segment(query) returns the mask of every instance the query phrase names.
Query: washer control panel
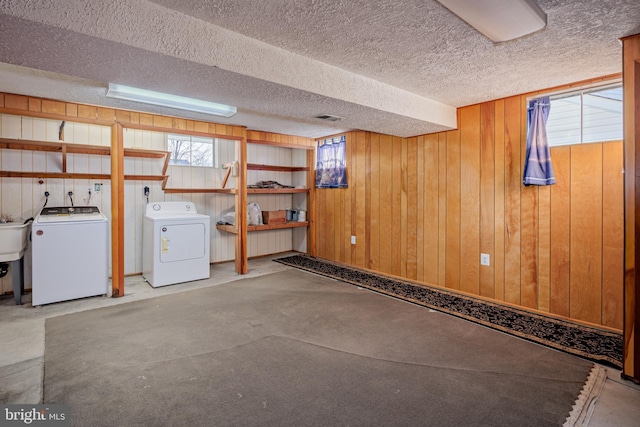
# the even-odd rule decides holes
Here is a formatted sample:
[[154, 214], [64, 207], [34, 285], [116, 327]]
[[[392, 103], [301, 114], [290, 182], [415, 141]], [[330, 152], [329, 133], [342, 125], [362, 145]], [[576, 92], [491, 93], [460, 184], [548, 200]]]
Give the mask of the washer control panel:
[[100, 212], [97, 206], [83, 206], [79, 207], [44, 207], [39, 215], [47, 216], [45, 215], [57, 215], [55, 216], [64, 215], [84, 215], [99, 214]]

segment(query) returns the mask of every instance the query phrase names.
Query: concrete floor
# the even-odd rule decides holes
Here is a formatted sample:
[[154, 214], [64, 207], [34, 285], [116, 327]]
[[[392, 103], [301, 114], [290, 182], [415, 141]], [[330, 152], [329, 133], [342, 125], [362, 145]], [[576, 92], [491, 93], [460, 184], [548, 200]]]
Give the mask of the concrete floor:
[[[1, 297], [0, 302], [0, 340], [2, 347], [0, 354], [0, 403], [41, 403], [43, 394], [42, 385], [43, 381], [45, 334], [45, 322], [47, 318], [144, 299], [211, 286], [289, 269], [290, 267], [271, 261], [286, 254], [280, 255], [249, 260], [249, 273], [243, 276], [237, 275], [232, 262], [213, 265], [210, 279], [156, 288], [152, 288], [141, 276], [128, 277], [125, 281], [125, 296], [121, 298], [97, 297], [59, 303], [33, 308], [30, 302], [30, 294], [23, 296], [23, 305], [16, 306], [12, 297]], [[619, 370], [609, 367], [603, 366], [607, 373], [607, 379], [599, 396], [589, 409], [592, 410], [584, 425], [595, 426], [635, 427], [640, 425], [640, 386], [621, 379]]]

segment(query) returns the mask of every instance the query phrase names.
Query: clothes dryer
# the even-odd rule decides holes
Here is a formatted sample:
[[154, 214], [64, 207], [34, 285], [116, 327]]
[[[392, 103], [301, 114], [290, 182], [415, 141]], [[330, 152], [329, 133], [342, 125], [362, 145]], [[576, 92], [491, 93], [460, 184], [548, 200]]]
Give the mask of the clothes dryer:
[[178, 202], [172, 201], [151, 203], [147, 205], [143, 226], [143, 277], [153, 287], [157, 287], [196, 280], [210, 278], [210, 216], [198, 214], [195, 205], [189, 202]]

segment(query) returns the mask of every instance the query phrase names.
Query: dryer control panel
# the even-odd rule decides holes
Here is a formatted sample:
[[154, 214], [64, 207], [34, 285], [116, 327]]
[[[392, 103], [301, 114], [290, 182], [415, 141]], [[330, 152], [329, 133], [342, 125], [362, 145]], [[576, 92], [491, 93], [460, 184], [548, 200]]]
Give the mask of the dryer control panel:
[[187, 214], [197, 214], [197, 210], [194, 204], [190, 202], [178, 201], [172, 201], [168, 202], [156, 202], [148, 204], [146, 210], [146, 216], [152, 217], [157, 216], [164, 216], [168, 214], [182, 215]]

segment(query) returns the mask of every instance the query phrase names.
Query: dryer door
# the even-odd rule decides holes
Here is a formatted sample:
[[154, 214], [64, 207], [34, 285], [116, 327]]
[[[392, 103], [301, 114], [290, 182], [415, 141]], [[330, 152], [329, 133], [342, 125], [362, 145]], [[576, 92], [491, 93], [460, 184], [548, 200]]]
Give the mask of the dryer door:
[[160, 262], [165, 263], [176, 262], [201, 258], [205, 256], [205, 245], [206, 231], [204, 223], [195, 223], [191, 224], [168, 224], [159, 226], [159, 242]]

